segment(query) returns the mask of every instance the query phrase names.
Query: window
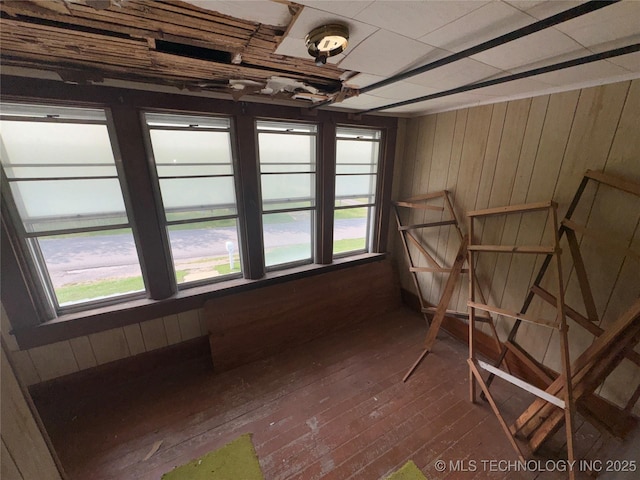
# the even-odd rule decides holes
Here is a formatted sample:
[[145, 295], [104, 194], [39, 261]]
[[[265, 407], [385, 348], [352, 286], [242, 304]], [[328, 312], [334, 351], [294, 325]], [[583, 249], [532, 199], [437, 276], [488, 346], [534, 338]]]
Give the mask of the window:
[[293, 263], [309, 263], [313, 261], [313, 231], [315, 219], [316, 197], [316, 141], [317, 127], [313, 125], [277, 122], [257, 121], [261, 185], [263, 233], [265, 260], [266, 267], [282, 266]]
[[371, 243], [376, 195], [377, 176], [381, 131], [373, 130], [339, 127], [336, 133], [337, 137], [336, 150], [336, 171], [333, 256], [338, 256], [371, 250]]
[[231, 146], [230, 119], [221, 117], [202, 117], [148, 113], [145, 117], [150, 139], [164, 211], [177, 284], [207, 281], [241, 275], [241, 271], [233, 158]]
[[4, 103], [0, 123], [1, 159], [5, 199], [16, 207], [12, 209], [19, 217], [16, 228], [28, 247], [31, 265], [43, 283], [48, 302], [55, 311], [71, 310], [78, 304], [111, 302], [114, 297], [139, 293], [145, 289], [135, 242], [127, 214], [105, 111], [93, 109], [36, 106]]

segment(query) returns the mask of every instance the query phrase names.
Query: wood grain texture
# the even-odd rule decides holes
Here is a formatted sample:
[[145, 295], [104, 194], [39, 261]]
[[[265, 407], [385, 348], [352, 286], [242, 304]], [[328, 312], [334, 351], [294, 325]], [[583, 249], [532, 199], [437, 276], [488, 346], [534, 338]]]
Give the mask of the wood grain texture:
[[328, 332], [366, 320], [373, 315], [388, 312], [400, 304], [399, 287], [393, 273], [390, 261], [382, 261], [303, 279], [295, 280], [257, 290], [210, 301], [205, 304], [204, 310], [209, 332], [212, 357], [215, 368], [221, 370], [227, 369], [266, 357], [281, 350], [309, 341]]
[[22, 480], [36, 479], [61, 480], [61, 476], [49, 451], [46, 441], [40, 431], [19, 383], [12, 369], [3, 345], [2, 349], [1, 370], [2, 385], [1, 394], [1, 426], [2, 448], [2, 478]]
[[[404, 146], [403, 174], [397, 198], [405, 198], [425, 192], [428, 185], [452, 190], [457, 212], [463, 215], [472, 210], [533, 202], [556, 201], [562, 218], [587, 168], [636, 181], [640, 179], [640, 137], [636, 133], [640, 118], [640, 81], [634, 80], [569, 92], [432, 115], [437, 120], [428, 184], [417, 183], [415, 172], [425, 170], [417, 156], [408, 157], [407, 153], [415, 152], [420, 130], [429, 121], [421, 117], [408, 120]], [[577, 234], [585, 265], [586, 275], [591, 283], [595, 306], [603, 327], [623, 312], [640, 293], [640, 271], [636, 260], [599, 243], [585, 235]], [[640, 204], [631, 194], [615, 192], [608, 186], [588, 186], [574, 215], [577, 222], [594, 231], [607, 231], [629, 250], [637, 252], [639, 247]], [[476, 271], [490, 303], [519, 310], [530, 284], [544, 256], [516, 256], [482, 253], [477, 256]], [[486, 218], [480, 231], [482, 243], [510, 245], [536, 244], [550, 236], [543, 214], [531, 221], [518, 218]], [[560, 364], [555, 333], [524, 325], [517, 339], [532, 357], [557, 370]], [[622, 407], [635, 390], [638, 382], [634, 369], [625, 362], [609, 377], [600, 393]], [[583, 316], [587, 313], [581, 298], [580, 286], [570, 256], [562, 254], [567, 303]], [[593, 340], [593, 336], [571, 321], [569, 338], [572, 358], [578, 356]], [[424, 290], [428, 302], [436, 304], [441, 288], [434, 273], [420, 272], [420, 283], [431, 286]], [[435, 259], [452, 255], [450, 234], [441, 232], [435, 251], [431, 252]], [[553, 319], [555, 309], [536, 298], [529, 310], [530, 315]], [[503, 341], [513, 321], [498, 318], [497, 329]], [[408, 276], [401, 275], [402, 288], [413, 290]], [[454, 132], [439, 126], [450, 123], [454, 113], [456, 117]], [[541, 285], [549, 290], [553, 275], [546, 275]], [[446, 176], [439, 164], [448, 154], [448, 169]], [[464, 300], [466, 285], [462, 285], [457, 304]], [[560, 246], [568, 253], [568, 245], [564, 239]]]

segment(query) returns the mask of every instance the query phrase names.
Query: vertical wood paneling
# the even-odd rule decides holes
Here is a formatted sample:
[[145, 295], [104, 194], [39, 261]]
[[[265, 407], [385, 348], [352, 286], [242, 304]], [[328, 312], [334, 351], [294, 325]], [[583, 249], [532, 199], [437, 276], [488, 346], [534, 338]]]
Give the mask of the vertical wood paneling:
[[89, 335], [89, 340], [93, 349], [97, 362], [100, 365], [130, 356], [130, 353], [124, 332], [122, 328], [117, 328], [98, 333]]
[[198, 310], [192, 310], [178, 314], [178, 320], [181, 337], [182, 341], [184, 341], [199, 337], [201, 334], [199, 317]]
[[[414, 172], [429, 169], [428, 187], [445, 184], [453, 193], [457, 211], [463, 218], [468, 210], [554, 199], [559, 205], [559, 217], [563, 216], [586, 169], [600, 170], [640, 181], [640, 81], [636, 80], [581, 90], [434, 115], [437, 120], [431, 166], [415, 165]], [[637, 261], [578, 235], [596, 303], [604, 327], [619, 315], [640, 292], [640, 269]], [[628, 248], [640, 250], [640, 200], [605, 187], [596, 188], [589, 185], [573, 217], [590, 228], [607, 230]], [[476, 268], [485, 290], [489, 290], [489, 302], [519, 310], [530, 284], [542, 261], [542, 256], [481, 254]], [[521, 244], [537, 244], [550, 235], [544, 214], [529, 215], [525, 217], [517, 216], [488, 219], [479, 233], [484, 243]], [[556, 335], [549, 330], [523, 324], [517, 339], [534, 357], [556, 368], [559, 360]], [[602, 394], [619, 403], [624, 403], [637, 383], [638, 369], [625, 362], [606, 382]], [[564, 241], [563, 268], [567, 302], [584, 313], [581, 294], [567, 246]], [[571, 352], [575, 355], [591, 342], [593, 337], [574, 324], [570, 330]], [[450, 235], [440, 233], [436, 256], [445, 258], [455, 243]], [[554, 318], [553, 308], [534, 300], [529, 313], [547, 318]], [[415, 131], [406, 137], [405, 152], [416, 151], [415, 143], [421, 132]], [[499, 319], [498, 329], [503, 337], [513, 324], [511, 320]], [[429, 299], [432, 303], [438, 299], [439, 288], [436, 281], [431, 281]], [[454, 113], [457, 117], [453, 135], [444, 118]], [[464, 308], [467, 283], [458, 294], [457, 307]], [[416, 174], [409, 174], [412, 178], [399, 181], [402, 187], [412, 180], [410, 193], [415, 193]], [[450, 161], [446, 177], [441, 162], [450, 151]], [[414, 121], [413, 126], [418, 129], [428, 124], [427, 120]], [[399, 191], [399, 197], [406, 196], [410, 192]], [[403, 287], [410, 285], [403, 276]]]
[[[4, 347], [2, 347], [2, 357], [0, 362], [2, 383], [0, 407], [1, 405], [1, 415], [2, 457], [11, 459], [7, 465], [3, 464], [2, 477], [24, 479], [60, 480], [61, 478], [44, 438], [38, 427], [36, 421], [8, 360]], [[19, 476], [15, 476], [18, 471]]]
[[[494, 107], [492, 104], [471, 109], [468, 116], [467, 125], [464, 138], [459, 172], [452, 199], [457, 218], [464, 221], [466, 212], [474, 209], [478, 191], [482, 169]], [[451, 308], [458, 309], [458, 299], [466, 295], [467, 282], [463, 281], [457, 284], [450, 303]], [[460, 241], [458, 235], [451, 230], [449, 237], [448, 254], [453, 255], [446, 258], [456, 257], [454, 252], [459, 248]], [[466, 298], [461, 309], [466, 311]]]
[[141, 330], [147, 352], [149, 351], [167, 346], [167, 337], [163, 320], [162, 318], [152, 320], [140, 323]]
[[181, 338], [180, 328], [177, 315], [170, 315], [163, 318], [167, 339], [168, 345], [172, 345], [180, 342]]
[[[447, 186], [448, 171], [451, 158], [452, 142], [456, 124], [456, 111], [437, 114], [433, 149], [432, 153], [431, 168], [428, 184], [423, 192], [435, 192], [445, 190]], [[426, 274], [424, 278], [424, 290], [425, 298], [432, 303], [436, 303], [439, 292], [445, 276], [441, 274]], [[429, 243], [432, 247], [435, 254], [441, 252], [440, 243], [448, 238], [449, 231], [453, 226], [430, 228]], [[448, 216], [443, 213], [439, 214], [431, 211], [425, 211], [425, 221], [438, 221]], [[449, 264], [449, 259], [442, 259], [443, 263]]]
[[48, 380], [78, 371], [79, 368], [69, 341], [64, 341], [30, 349], [29, 353], [39, 376], [42, 381]]
[[129, 349], [129, 351], [132, 356], [142, 353], [146, 351], [141, 329], [140, 324], [134, 324], [123, 327], [124, 332]]
[[1, 443], [0, 464], [0, 477], [4, 480], [24, 480], [24, 478], [19, 471], [4, 442], [3, 439]]
[[8, 353], [13, 361], [17, 376], [25, 385], [29, 386], [40, 382], [41, 379], [36, 369], [30, 354], [29, 351], [16, 351]]
[[70, 340], [71, 347], [77, 362], [80, 370], [93, 367], [97, 365], [97, 361], [88, 337], [84, 336], [76, 338]]

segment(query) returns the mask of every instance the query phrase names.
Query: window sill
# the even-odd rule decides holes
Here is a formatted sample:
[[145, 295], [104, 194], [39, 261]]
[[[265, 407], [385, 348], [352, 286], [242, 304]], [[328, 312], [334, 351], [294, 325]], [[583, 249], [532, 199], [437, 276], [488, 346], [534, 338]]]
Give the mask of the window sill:
[[140, 299], [132, 300], [117, 304], [63, 315], [37, 326], [13, 331], [21, 349], [31, 348], [141, 322], [202, 307], [207, 300], [277, 284], [385, 259], [386, 253], [368, 253], [353, 256], [335, 259], [333, 263], [325, 265], [309, 264], [283, 270], [269, 272], [262, 278], [257, 280], [237, 279], [180, 290], [172, 296], [163, 300]]

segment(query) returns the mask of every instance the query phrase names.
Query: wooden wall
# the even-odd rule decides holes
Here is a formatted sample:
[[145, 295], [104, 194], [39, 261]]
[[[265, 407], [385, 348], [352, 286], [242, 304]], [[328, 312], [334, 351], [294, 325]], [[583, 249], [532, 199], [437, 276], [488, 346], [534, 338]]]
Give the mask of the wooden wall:
[[[551, 200], [558, 202], [561, 219], [587, 168], [640, 181], [640, 79], [591, 88], [408, 119], [399, 142], [403, 147], [393, 199], [399, 199], [426, 192], [448, 189], [452, 194], [456, 212], [467, 230], [465, 212], [490, 207]], [[604, 328], [640, 295], [640, 263], [637, 259], [579, 236], [601, 324]], [[574, 218], [591, 228], [607, 230], [622, 246], [640, 252], [640, 199], [602, 187], [588, 187]], [[527, 255], [481, 254], [477, 266], [481, 284], [491, 303], [518, 310], [542, 259]], [[550, 235], [544, 228], [545, 214], [535, 214], [524, 217], [490, 217], [475, 230], [484, 243], [537, 244]], [[517, 340], [537, 359], [552, 367], [559, 368], [557, 336], [548, 329], [523, 325]], [[604, 385], [601, 395], [623, 406], [640, 380], [640, 369], [625, 360]], [[432, 230], [423, 237], [437, 259], [451, 260], [458, 245], [450, 226]], [[568, 304], [585, 314], [572, 262], [563, 254], [563, 265]], [[437, 303], [444, 283], [436, 274], [420, 273], [420, 287], [427, 301]], [[570, 324], [572, 356], [579, 354], [594, 338], [575, 324]], [[394, 244], [394, 256], [398, 263], [403, 288], [415, 291], [398, 240]], [[454, 295], [451, 307], [465, 311], [468, 289], [466, 277]], [[553, 319], [553, 312], [538, 302], [529, 311]], [[435, 218], [432, 213], [422, 212], [405, 221], [416, 223]], [[512, 322], [499, 318], [498, 329], [504, 341]], [[567, 244], [563, 242], [563, 251], [568, 252]]]
[[218, 370], [224, 370], [255, 361], [337, 330], [392, 311], [401, 305], [400, 289], [390, 261], [386, 260], [368, 263], [295, 280], [207, 301], [204, 308], [208, 328], [213, 365]]
[[1, 392], [1, 436], [0, 477], [4, 480], [61, 480], [61, 476], [44, 437], [33, 414], [34, 410], [30, 404], [28, 398], [19, 383], [7, 357], [3, 342], [1, 361], [0, 360], [2, 385]]
[[20, 350], [14, 338], [8, 334], [10, 326], [5, 310], [1, 308], [2, 336], [6, 342], [18, 375], [25, 384], [29, 386], [110, 362], [161, 348], [206, 335], [202, 309], [185, 311], [176, 315], [172, 315], [72, 339], [26, 350]]

